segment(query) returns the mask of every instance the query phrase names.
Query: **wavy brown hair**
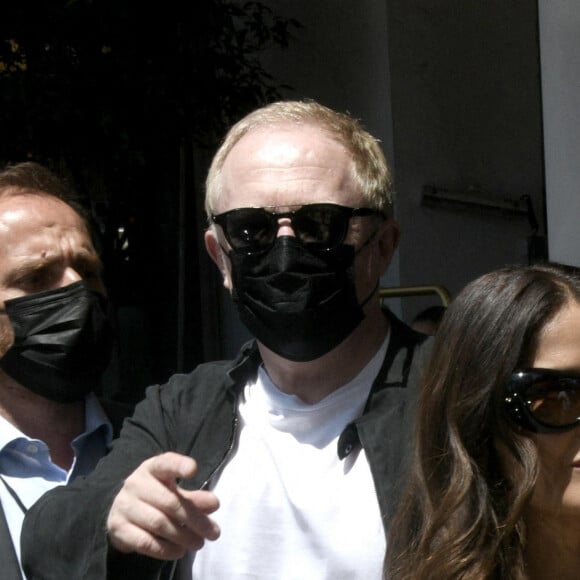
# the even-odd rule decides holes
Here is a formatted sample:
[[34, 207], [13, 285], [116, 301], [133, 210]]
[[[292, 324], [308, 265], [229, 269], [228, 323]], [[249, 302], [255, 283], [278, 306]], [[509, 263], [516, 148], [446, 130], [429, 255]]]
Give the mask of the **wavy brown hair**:
[[540, 332], [567, 302], [580, 300], [580, 269], [554, 263], [508, 267], [482, 276], [465, 287], [448, 308], [433, 344], [433, 351], [425, 373], [418, 408], [416, 438], [407, 487], [391, 524], [385, 568], [388, 580], [446, 580], [525, 579], [524, 564], [525, 527], [522, 515], [537, 479], [537, 452], [532, 440], [510, 422], [503, 407], [503, 387], [515, 368], [532, 365]]

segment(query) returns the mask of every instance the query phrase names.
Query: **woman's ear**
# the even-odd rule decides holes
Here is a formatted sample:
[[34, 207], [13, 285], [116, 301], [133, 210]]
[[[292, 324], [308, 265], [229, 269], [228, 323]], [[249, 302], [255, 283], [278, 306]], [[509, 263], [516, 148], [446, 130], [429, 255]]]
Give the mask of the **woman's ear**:
[[219, 241], [216, 233], [213, 228], [209, 228], [204, 235], [204, 240], [206, 249], [209, 255], [220, 271], [222, 275], [224, 287], [231, 292], [232, 288], [231, 274], [229, 261]]

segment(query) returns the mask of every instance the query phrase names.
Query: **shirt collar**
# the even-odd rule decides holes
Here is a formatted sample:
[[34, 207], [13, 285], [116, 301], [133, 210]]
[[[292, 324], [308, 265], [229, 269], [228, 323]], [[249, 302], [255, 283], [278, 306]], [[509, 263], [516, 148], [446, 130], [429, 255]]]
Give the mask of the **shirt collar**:
[[85, 407], [85, 423], [86, 427], [83, 435], [88, 435], [102, 428], [104, 434], [107, 447], [110, 447], [113, 439], [113, 428], [102, 407], [94, 393], [90, 393], [86, 398]]
[[18, 429], [4, 417], [0, 415], [0, 454], [13, 440], [24, 438], [29, 439]]
[[[98, 430], [102, 431], [106, 446], [110, 448], [113, 437], [113, 431], [112, 426], [96, 396], [90, 392], [85, 401], [85, 431], [76, 438], [75, 441], [82, 440]], [[24, 439], [30, 441], [34, 440], [22, 432], [4, 417], [0, 416], [0, 454], [7, 445], [18, 439]]]

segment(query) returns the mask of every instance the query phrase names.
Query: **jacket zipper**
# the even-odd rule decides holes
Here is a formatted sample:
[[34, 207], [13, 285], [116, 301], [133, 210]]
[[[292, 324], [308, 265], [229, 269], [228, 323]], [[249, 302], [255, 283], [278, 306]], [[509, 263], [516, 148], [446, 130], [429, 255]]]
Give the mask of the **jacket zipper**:
[[237, 436], [238, 428], [239, 421], [237, 411], [237, 398], [236, 396], [234, 414], [232, 424], [232, 435], [230, 439], [228, 447], [225, 452], [220, 461], [217, 465], [211, 472], [205, 482], [201, 485], [200, 489], [206, 489], [209, 485], [211, 480], [216, 473], [222, 469], [222, 468], [229, 459], [232, 453]]

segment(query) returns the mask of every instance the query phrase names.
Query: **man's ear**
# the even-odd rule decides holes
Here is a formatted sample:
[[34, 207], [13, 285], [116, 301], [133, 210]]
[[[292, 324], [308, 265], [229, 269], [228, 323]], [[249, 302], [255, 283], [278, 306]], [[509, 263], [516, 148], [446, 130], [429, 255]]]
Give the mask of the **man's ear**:
[[204, 240], [206, 249], [209, 255], [219, 269], [222, 275], [224, 287], [231, 292], [232, 288], [231, 272], [228, 258], [222, 248], [214, 229], [210, 227], [204, 234]]
[[378, 242], [379, 258], [381, 263], [382, 273], [386, 271], [391, 262], [394, 253], [399, 246], [400, 236], [400, 227], [397, 221], [391, 217], [384, 221], [378, 233]]

